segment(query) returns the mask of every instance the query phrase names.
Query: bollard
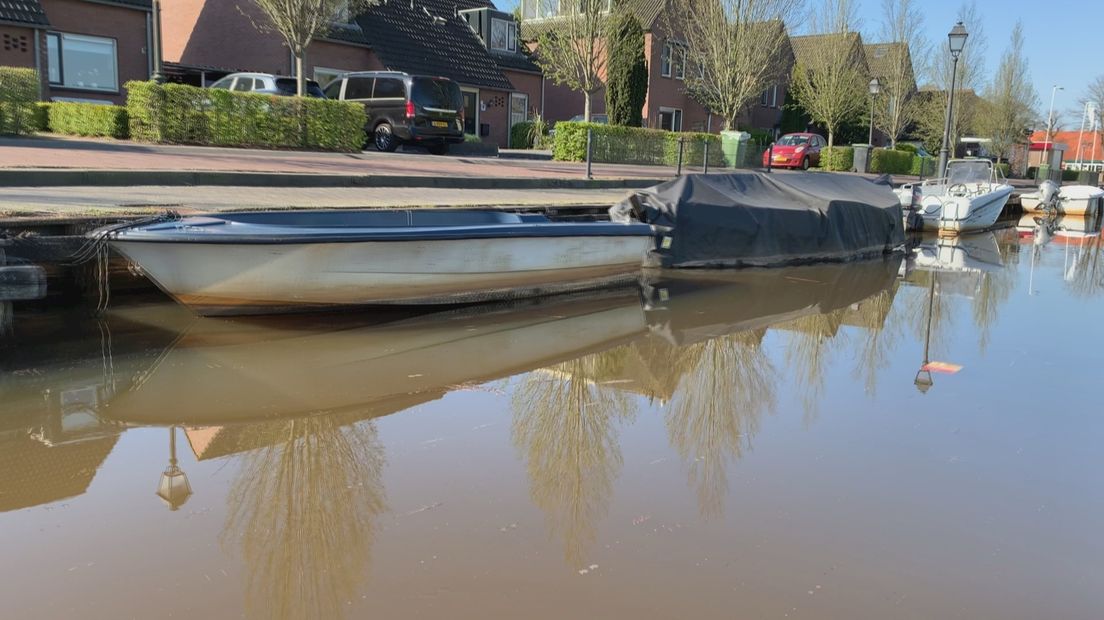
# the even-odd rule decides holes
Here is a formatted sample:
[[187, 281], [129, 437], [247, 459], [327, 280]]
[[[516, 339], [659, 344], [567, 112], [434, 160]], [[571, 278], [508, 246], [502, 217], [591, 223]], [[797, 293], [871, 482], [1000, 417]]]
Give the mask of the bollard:
[[709, 170], [709, 163], [708, 159], [709, 155], [709, 141], [707, 140], [703, 140], [704, 144], [703, 155], [703, 174], [708, 174]]
[[678, 146], [677, 159], [677, 169], [676, 176], [681, 176], [682, 172], [684, 142], [684, 139], [681, 135], [677, 139]]
[[591, 181], [592, 177], [592, 128], [588, 127], [587, 132], [586, 157], [586, 179]]
[[772, 142], [768, 147], [766, 172], [770, 174], [772, 170], [773, 154], [773, 149], [774, 143]]

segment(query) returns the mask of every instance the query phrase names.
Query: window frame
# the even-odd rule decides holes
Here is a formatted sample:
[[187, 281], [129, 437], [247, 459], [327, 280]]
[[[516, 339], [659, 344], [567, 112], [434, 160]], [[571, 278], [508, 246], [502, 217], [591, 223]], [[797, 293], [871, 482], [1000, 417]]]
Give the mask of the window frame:
[[679, 80], [685, 80], [686, 70], [686, 59], [687, 55], [685, 46], [675, 44], [674, 49], [675, 56], [674, 69], [674, 79]]
[[[487, 44], [490, 49], [502, 51], [513, 52], [517, 52], [517, 25], [515, 21], [507, 19], [492, 16], [490, 19], [490, 29]], [[496, 22], [504, 25], [506, 29], [505, 40], [505, 47], [500, 47], [494, 43], [494, 32]]]
[[666, 131], [678, 132], [682, 132], [683, 110], [679, 108], [664, 106], [659, 106], [658, 111], [659, 116], [657, 124], [657, 129], [662, 129], [662, 115], [668, 112], [671, 116], [671, 129]]
[[[119, 94], [120, 90], [119, 60], [118, 53], [119, 48], [117, 38], [80, 34], [49, 30], [45, 34], [47, 41], [47, 63], [49, 63], [49, 42], [52, 37], [56, 42], [58, 65], [57, 69], [58, 81], [51, 81], [49, 75], [51, 66], [47, 66], [47, 82], [49, 87], [76, 91]], [[65, 39], [81, 40], [92, 43], [110, 43], [112, 54], [112, 65], [114, 84], [113, 88], [69, 85], [65, 83]]]
[[672, 59], [673, 49], [673, 44], [669, 41], [665, 41], [661, 51], [660, 68], [660, 76], [663, 77], [668, 78], [672, 77], [672, 71], [673, 63]]

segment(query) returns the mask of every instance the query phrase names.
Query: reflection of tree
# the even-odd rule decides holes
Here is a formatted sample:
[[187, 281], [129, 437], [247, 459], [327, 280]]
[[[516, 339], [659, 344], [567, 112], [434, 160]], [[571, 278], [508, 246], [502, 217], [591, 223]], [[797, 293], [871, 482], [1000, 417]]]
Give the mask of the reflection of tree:
[[689, 469], [690, 483], [696, 488], [701, 514], [709, 516], [720, 516], [724, 508], [724, 499], [728, 490], [727, 467], [729, 461], [737, 460], [759, 427], [761, 416], [773, 409], [775, 398], [774, 386], [775, 372], [760, 345], [763, 334], [762, 330], [723, 336], [687, 346], [677, 355], [683, 377], [676, 395], [671, 403], [666, 421], [670, 439]]
[[630, 347], [621, 347], [606, 352], [590, 355], [529, 374], [514, 393], [513, 442], [526, 459], [533, 500], [546, 515], [553, 535], [563, 537], [566, 559], [573, 565], [581, 564], [588, 547], [595, 540], [597, 523], [606, 513], [614, 481], [623, 463], [614, 427], [615, 421], [634, 415], [634, 402], [629, 395], [601, 383], [603, 377], [614, 375], [630, 351]]
[[991, 328], [998, 316], [1000, 307], [1011, 298], [1016, 282], [1016, 275], [1014, 271], [1006, 269], [982, 273], [979, 277], [972, 302], [972, 315], [974, 323], [978, 330], [978, 337], [979, 347], [982, 352], [986, 350], [991, 334]]
[[240, 545], [248, 570], [246, 616], [260, 618], [337, 618], [343, 616], [344, 604], [366, 576], [377, 516], [386, 508], [381, 479], [384, 457], [373, 422], [342, 425], [342, 418], [329, 415], [256, 425], [256, 433], [265, 435], [264, 447], [246, 454], [241, 472], [230, 493], [230, 507], [223, 539], [224, 544]]
[[807, 422], [815, 417], [820, 397], [823, 391], [826, 370], [836, 349], [842, 344], [842, 339], [836, 337], [843, 320], [844, 310], [838, 310], [833, 312], [812, 314], [794, 319], [779, 327], [786, 329], [789, 333], [785, 359], [794, 376], [804, 388], [803, 403]]
[[[930, 308], [931, 330], [931, 350], [936, 351], [949, 349], [949, 339], [954, 323], [954, 316], [950, 297], [942, 294], [942, 279], [946, 276], [957, 276], [961, 274], [944, 274], [933, 271], [916, 271], [909, 277], [916, 286], [908, 288], [901, 305], [906, 322], [913, 326], [915, 336], [922, 344], [925, 340]], [[931, 291], [934, 280], [934, 293]]]
[[1083, 246], [1074, 249], [1067, 246], [1066, 251], [1075, 254], [1072, 260], [1072, 264], [1066, 266], [1065, 277], [1066, 285], [1075, 296], [1086, 298], [1092, 297], [1104, 293], [1104, 268], [1101, 264], [1101, 259], [1104, 252], [1102, 248], [1101, 237], [1097, 236], [1085, 242]]
[[899, 312], [894, 311], [894, 301], [899, 285], [895, 282], [891, 287], [859, 303], [852, 313], [856, 315], [857, 320], [865, 329], [865, 338], [858, 353], [854, 375], [864, 379], [866, 392], [872, 396], [876, 393], [877, 381], [877, 371], [888, 363], [890, 355], [900, 340], [903, 333], [903, 326]]

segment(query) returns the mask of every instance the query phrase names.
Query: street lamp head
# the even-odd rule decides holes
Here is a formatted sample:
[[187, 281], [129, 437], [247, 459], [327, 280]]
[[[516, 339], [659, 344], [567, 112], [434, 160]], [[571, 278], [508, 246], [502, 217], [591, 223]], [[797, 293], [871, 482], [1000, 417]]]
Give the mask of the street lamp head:
[[880, 94], [881, 90], [881, 85], [878, 79], [876, 78], [871, 79], [869, 83], [869, 91], [871, 95], [876, 95]]
[[957, 59], [963, 50], [968, 36], [968, 34], [961, 20], [952, 29], [948, 35], [948, 40], [950, 52], [953, 58]]

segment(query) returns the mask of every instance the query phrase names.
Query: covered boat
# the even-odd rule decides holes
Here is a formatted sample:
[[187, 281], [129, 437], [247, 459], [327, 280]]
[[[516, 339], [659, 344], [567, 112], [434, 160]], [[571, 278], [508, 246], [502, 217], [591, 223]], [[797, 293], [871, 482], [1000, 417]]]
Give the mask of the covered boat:
[[826, 260], [847, 260], [890, 252], [904, 245], [904, 227], [901, 203], [889, 186], [873, 183], [861, 177], [816, 173], [770, 174], [750, 171], [726, 174], [690, 175], [637, 192], [611, 210], [611, 217], [616, 221], [635, 219], [654, 225], [659, 233], [651, 257], [662, 267], [711, 267], [774, 266]]
[[608, 286], [637, 279], [653, 231], [640, 223], [554, 222], [545, 217], [490, 210], [441, 210], [329, 210], [231, 213], [171, 220], [110, 230], [107, 234], [111, 246], [133, 262], [165, 292], [202, 315], [273, 313], [380, 304], [452, 304], [528, 297]]

